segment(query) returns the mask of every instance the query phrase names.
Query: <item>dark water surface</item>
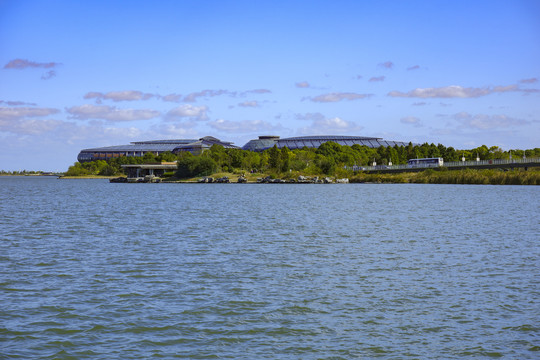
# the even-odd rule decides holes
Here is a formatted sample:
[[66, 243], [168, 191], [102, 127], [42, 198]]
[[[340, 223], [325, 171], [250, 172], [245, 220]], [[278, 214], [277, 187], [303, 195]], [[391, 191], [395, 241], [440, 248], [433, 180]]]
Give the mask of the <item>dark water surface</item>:
[[346, 185], [174, 184], [111, 184], [102, 180], [58, 180], [54, 178], [0, 177], [0, 358], [43, 359], [137, 359], [158, 358], [221, 359], [451, 359], [474, 358], [536, 359], [540, 358], [540, 187], [500, 186], [350, 184]]

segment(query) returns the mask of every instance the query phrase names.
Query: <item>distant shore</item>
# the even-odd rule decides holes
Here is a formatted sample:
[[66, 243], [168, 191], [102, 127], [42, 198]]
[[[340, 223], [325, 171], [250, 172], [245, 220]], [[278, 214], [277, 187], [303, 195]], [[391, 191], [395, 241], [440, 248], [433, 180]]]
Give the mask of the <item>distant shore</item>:
[[[334, 179], [339, 178], [348, 178], [350, 183], [413, 183], [424, 184], [428, 183], [435, 184], [472, 184], [495, 185], [540, 185], [540, 169], [535, 168], [526, 171], [522, 170], [512, 170], [508, 171], [496, 170], [449, 170], [443, 171], [430, 169], [420, 172], [408, 172], [392, 174], [374, 173], [365, 173], [345, 174], [329, 177]], [[105, 179], [107, 180], [119, 177], [120, 176], [114, 176], [86, 175], [84, 176], [59, 176], [58, 179]], [[162, 179], [162, 183], [197, 183], [201, 177], [197, 177], [185, 179], [179, 179], [174, 176]], [[230, 173], [220, 173], [211, 175], [214, 178], [228, 177], [231, 183], [238, 183], [238, 178], [242, 175]], [[269, 176], [268, 174], [256, 173], [258, 174], [246, 174], [247, 183], [257, 183], [257, 179]], [[274, 178], [279, 178], [284, 180], [295, 179], [298, 175], [294, 176], [291, 174], [276, 174], [271, 176]], [[325, 177], [325, 175], [319, 175], [319, 177]]]
[[116, 178], [119, 176], [110, 176], [92, 175], [85, 175], [81, 176], [59, 176], [58, 179], [109, 179]]
[[22, 174], [14, 173], [0, 173], [0, 177], [10, 177], [14, 176], [16, 177], [29, 176], [38, 177], [42, 176], [47, 177], [57, 177], [62, 176], [61, 174], [49, 173], [20, 173]]

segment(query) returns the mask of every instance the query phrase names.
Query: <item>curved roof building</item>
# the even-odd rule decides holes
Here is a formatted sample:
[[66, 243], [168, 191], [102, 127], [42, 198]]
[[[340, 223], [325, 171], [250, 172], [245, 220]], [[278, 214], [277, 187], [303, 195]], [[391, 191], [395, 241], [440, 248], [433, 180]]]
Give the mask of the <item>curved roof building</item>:
[[242, 147], [243, 150], [256, 151], [262, 151], [264, 150], [272, 147], [279, 141], [280, 137], [278, 136], [259, 136], [259, 138], [254, 140], [251, 140]]
[[324, 143], [330, 141], [335, 142], [341, 145], [346, 145], [351, 146], [356, 144], [363, 145], [373, 148], [377, 148], [381, 146], [407, 146], [408, 143], [396, 141], [389, 141], [381, 138], [354, 136], [343, 136], [321, 135], [319, 136], [307, 136], [284, 138], [282, 139], [278, 136], [261, 136], [257, 139], [251, 140], [242, 147], [243, 150], [262, 151], [272, 147], [275, 145], [279, 148], [287, 147], [292, 150], [295, 149], [300, 149], [304, 147], [313, 148], [317, 148]]
[[207, 136], [200, 139], [181, 139], [159, 140], [132, 142], [131, 144], [96, 148], [82, 149], [78, 155], [77, 160], [80, 162], [99, 160], [107, 160], [118, 157], [125, 156], [142, 157], [145, 153], [150, 152], [156, 155], [169, 151], [175, 153], [181, 151], [190, 151], [195, 153], [199, 153], [215, 144], [221, 145], [227, 148], [239, 148], [229, 142], [224, 142], [212, 137]]
[[171, 151], [174, 153], [189, 151], [195, 155], [201, 154], [204, 151], [208, 149], [213, 145], [218, 145], [222, 146], [227, 149], [228, 148], [239, 149], [239, 147], [232, 144], [232, 142], [225, 142], [211, 136], [207, 136], [195, 141], [190, 143], [177, 146]]
[[[143, 157], [145, 153], [150, 152], [156, 155], [166, 152], [178, 153], [184, 151], [188, 151], [194, 154], [199, 154], [208, 149], [215, 144], [231, 149], [240, 149], [231, 142], [226, 142], [210, 136], [207, 136], [199, 139], [181, 139], [159, 140], [132, 142], [131, 144], [85, 149], [81, 150], [76, 159], [80, 162], [99, 160], [106, 160], [123, 156]], [[251, 140], [242, 147], [243, 150], [258, 151], [262, 151], [277, 145], [278, 148], [288, 147], [290, 149], [300, 149], [304, 147], [313, 148], [317, 148], [324, 143], [331, 141], [343, 145], [351, 146], [356, 144], [363, 145], [373, 148], [377, 148], [381, 146], [407, 146], [409, 143], [394, 141], [390, 141], [375, 137], [345, 136], [320, 135], [318, 136], [307, 136], [284, 138], [283, 139], [278, 136], [261, 136], [257, 139]]]

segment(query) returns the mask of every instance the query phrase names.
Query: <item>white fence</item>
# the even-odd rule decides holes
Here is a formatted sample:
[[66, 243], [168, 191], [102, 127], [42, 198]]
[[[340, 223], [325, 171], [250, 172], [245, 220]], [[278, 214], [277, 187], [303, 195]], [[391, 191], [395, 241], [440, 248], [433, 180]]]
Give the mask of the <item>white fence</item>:
[[[466, 166], [470, 167], [496, 165], [526, 164], [540, 163], [540, 158], [517, 158], [513, 159], [494, 159], [490, 160], [468, 161], [448, 162], [444, 162], [443, 166], [448, 168], [457, 167], [462, 167]], [[388, 165], [366, 166], [359, 166], [347, 167], [355, 171], [366, 171], [389, 170], [411, 169], [426, 168], [434, 168], [439, 166], [436, 164], [417, 164], [413, 165], [403, 164], [401, 165], [394, 165], [390, 166]]]

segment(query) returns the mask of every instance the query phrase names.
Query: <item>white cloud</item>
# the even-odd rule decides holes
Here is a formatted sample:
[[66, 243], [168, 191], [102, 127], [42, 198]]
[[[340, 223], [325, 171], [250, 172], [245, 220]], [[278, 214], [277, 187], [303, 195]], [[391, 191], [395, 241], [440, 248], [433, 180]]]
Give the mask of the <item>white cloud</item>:
[[151, 138], [187, 138], [197, 138], [196, 133], [194, 129], [197, 125], [196, 122], [188, 121], [187, 122], [183, 121], [184, 122], [174, 123], [169, 122], [165, 123], [161, 123], [156, 126], [152, 127], [154, 134]]
[[524, 79], [520, 80], [520, 83], [528, 84], [537, 83], [538, 81], [538, 79], [536, 78], [527, 78], [529, 79]]
[[237, 104], [241, 107], [259, 107], [259, 103], [256, 101], [247, 101]]
[[295, 118], [298, 120], [324, 120], [325, 118], [326, 117], [322, 114], [318, 112], [314, 113], [296, 114], [295, 113]]
[[418, 88], [405, 93], [398, 91], [391, 91], [387, 96], [395, 97], [418, 98], [475, 98], [488, 95], [495, 93], [501, 93], [505, 92], [518, 91], [517, 85], [501, 86], [478, 88], [471, 88], [473, 87], [466, 88], [455, 85], [450, 86], [435, 88]]
[[298, 88], [309, 88], [310, 86], [310, 84], [306, 81], [302, 81], [304, 82], [299, 82], [294, 85]]
[[57, 76], [56, 71], [52, 70], [49, 71], [43, 75], [42, 75], [41, 79], [44, 80], [48, 80], [52, 78]]
[[371, 94], [344, 93], [338, 92], [334, 93], [323, 94], [309, 99], [314, 102], [320, 102], [324, 103], [329, 102], [338, 102], [343, 100], [347, 100], [349, 101], [363, 99], [372, 96]]
[[521, 89], [520, 91], [527, 95], [533, 93], [540, 93], [540, 89]]
[[225, 90], [204, 90], [200, 92], [194, 92], [189, 94], [184, 97], [183, 101], [188, 102], [194, 102], [200, 97], [213, 97], [217, 96], [224, 95], [236, 96], [236, 93]]
[[169, 94], [161, 97], [163, 101], [172, 102], [180, 102], [182, 98], [182, 95], [173, 93], [174, 94]]
[[187, 104], [175, 108], [171, 110], [167, 113], [167, 118], [171, 119], [178, 118], [187, 118], [195, 120], [203, 121], [208, 119], [207, 113], [208, 109], [207, 106], [194, 106]]
[[15, 119], [21, 119], [27, 117], [41, 117], [48, 116], [52, 114], [55, 114], [59, 112], [59, 110], [51, 108], [22, 107], [13, 108], [9, 107], [0, 107], [0, 119], [4, 120]]
[[400, 122], [404, 124], [411, 125], [416, 126], [414, 127], [419, 127], [423, 126], [420, 119], [416, 117], [412, 116], [407, 116], [409, 117], [404, 117], [400, 119]]
[[486, 130], [504, 128], [508, 128], [527, 125], [530, 124], [530, 121], [514, 118], [504, 115], [490, 115], [482, 114], [472, 115], [466, 112], [461, 112], [454, 115], [453, 118], [466, 127], [472, 129]]
[[34, 119], [19, 119], [15, 121], [0, 119], [0, 132], [7, 132], [16, 134], [27, 135], [38, 135], [50, 132], [61, 126], [63, 122], [58, 120], [52, 120], [44, 119], [40, 120]]
[[16, 59], [9, 61], [4, 67], [4, 69], [14, 69], [21, 70], [29, 68], [53, 68], [58, 66], [62, 64], [53, 62], [45, 63], [40, 63], [31, 61], [24, 59]]
[[379, 76], [377, 77], [371, 77], [369, 80], [369, 82], [381, 82], [385, 80], [385, 76]]
[[377, 64], [381, 67], [388, 69], [392, 69], [394, 65], [394, 63], [390, 61], [387, 61], [385, 62]]
[[86, 99], [91, 99], [95, 98], [99, 99], [103, 98], [104, 94], [100, 92], [87, 92], [89, 93], [85, 94], [83, 98]]
[[147, 100], [151, 98], [156, 96], [156, 95], [134, 90], [127, 90], [125, 91], [114, 91], [106, 93], [94, 92], [90, 92], [85, 95], [83, 99], [90, 99], [94, 98], [98, 100], [111, 100], [115, 102], [126, 101], [130, 101]]
[[147, 120], [155, 118], [159, 116], [161, 112], [147, 109], [117, 109], [116, 107], [84, 104], [84, 105], [71, 107], [66, 109], [72, 116], [72, 118], [84, 120], [93, 119], [101, 119], [114, 122], [143, 120]]
[[[62, 64], [54, 62], [42, 63], [36, 62], [23, 59], [15, 59], [8, 62], [3, 68], [5, 69], [22, 70], [39, 68], [44, 69], [51, 69], [56, 68]], [[49, 70], [41, 76], [41, 80], [48, 80], [56, 76], [57, 74], [55, 70]]]
[[226, 90], [211, 90], [209, 89], [198, 92], [193, 92], [183, 96], [180, 94], [173, 93], [165, 95], [146, 93], [136, 90], [114, 91], [105, 93], [92, 91], [84, 95], [84, 99], [96, 99], [96, 101], [99, 105], [103, 100], [111, 100], [115, 102], [126, 101], [134, 101], [147, 100], [153, 98], [157, 98], [167, 102], [195, 102], [198, 98], [202, 97], [206, 98], [219, 96], [222, 95], [227, 95], [232, 97], [241, 96], [245, 96], [249, 94], [264, 94], [271, 93], [271, 90], [261, 88], [246, 91], [239, 93]]
[[249, 94], [262, 94], [271, 93], [271, 91], [267, 89], [256, 89], [252, 90], [249, 90], [243, 93], [242, 94], [242, 95]]
[[268, 122], [260, 120], [252, 120], [234, 121], [219, 119], [208, 124], [213, 128], [217, 130], [229, 133], [251, 133], [258, 132], [273, 131], [282, 129], [281, 125], [274, 125]]
[[311, 126], [302, 128], [299, 131], [300, 134], [308, 135], [331, 134], [338, 135], [343, 134], [350, 135], [354, 133], [358, 133], [364, 128], [360, 126], [353, 122], [344, 120], [338, 117], [331, 118], [317, 119], [312, 122]]
[[0, 100], [0, 104], [5, 104], [9, 106], [19, 106], [24, 105], [31, 106], [35, 106], [38, 104], [34, 103], [30, 103], [19, 101], [4, 101]]

